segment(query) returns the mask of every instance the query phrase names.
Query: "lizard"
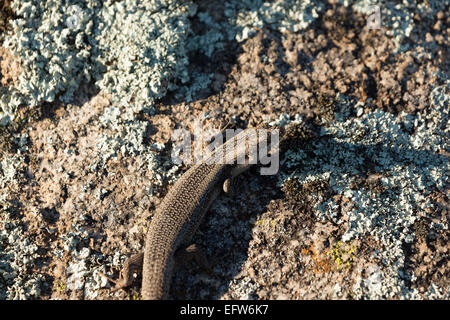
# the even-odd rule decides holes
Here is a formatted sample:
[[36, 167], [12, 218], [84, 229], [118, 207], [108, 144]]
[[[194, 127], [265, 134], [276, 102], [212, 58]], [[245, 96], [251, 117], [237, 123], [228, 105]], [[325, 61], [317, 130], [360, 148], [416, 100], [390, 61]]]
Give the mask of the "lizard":
[[[199, 264], [209, 269], [204, 253], [194, 244], [190, 245], [193, 236], [212, 203], [223, 191], [232, 195], [234, 178], [248, 169], [254, 162], [246, 155], [252, 143], [256, 143], [259, 148], [263, 140], [267, 139], [266, 131], [254, 130], [246, 129], [227, 141], [218, 148], [206, 159], [194, 165], [181, 176], [169, 191], [155, 212], [145, 239], [144, 251], [133, 255], [126, 260], [118, 280], [114, 280], [101, 273], [105, 277], [116, 285], [113, 290], [123, 289], [131, 284], [133, 279], [133, 272], [142, 268], [142, 285], [141, 292], [143, 300], [166, 299], [169, 291], [172, 274], [176, 265], [181, 261], [195, 257]], [[243, 156], [247, 158], [245, 164], [239, 164], [228, 161], [215, 162], [218, 158], [235, 160]], [[245, 148], [235, 148], [241, 143], [245, 143]]]

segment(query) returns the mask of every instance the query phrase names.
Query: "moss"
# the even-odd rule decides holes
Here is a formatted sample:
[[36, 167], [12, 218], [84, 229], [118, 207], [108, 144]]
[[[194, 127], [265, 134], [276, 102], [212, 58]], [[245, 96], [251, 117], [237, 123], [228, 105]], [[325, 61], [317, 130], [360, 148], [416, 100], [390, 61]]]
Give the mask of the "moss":
[[14, 153], [15, 151], [15, 145], [13, 142], [13, 137], [12, 132], [9, 126], [6, 127], [0, 126], [0, 160], [3, 159], [3, 156], [9, 153]]
[[280, 149], [284, 152], [290, 149], [296, 150], [300, 148], [304, 148], [314, 138], [314, 134], [312, 130], [304, 123], [293, 123], [287, 127], [285, 132], [280, 142]]
[[11, 0], [5, 0], [1, 6], [0, 7], [0, 43], [1, 45], [3, 39], [1, 35], [5, 34], [6, 32], [7, 31], [11, 29], [9, 24], [9, 20], [15, 17], [15, 15], [10, 5], [11, 5]]
[[330, 186], [328, 181], [324, 179], [320, 179], [308, 182], [301, 184], [297, 178], [290, 178], [289, 180], [285, 181], [283, 185], [282, 190], [286, 195], [286, 199], [293, 204], [302, 204], [306, 205], [308, 203], [308, 197], [312, 194], [317, 194], [322, 195], [330, 190]]
[[335, 116], [336, 109], [335, 104], [336, 106], [336, 102], [335, 99], [321, 94], [321, 95], [318, 96], [317, 101], [318, 117], [316, 120], [317, 124], [320, 125], [326, 124], [333, 121]]
[[330, 188], [329, 181], [325, 179], [319, 179], [317, 180], [311, 181], [303, 184], [302, 187], [302, 192], [306, 195], [313, 193], [318, 194], [323, 194], [327, 192]]
[[416, 237], [423, 240], [424, 238], [425, 240], [427, 236], [429, 231], [429, 225], [426, 220], [426, 219], [423, 218], [417, 221], [412, 225], [412, 230], [413, 228]]
[[382, 183], [379, 179], [375, 180], [368, 180], [362, 177], [357, 177], [355, 181], [354, 181], [349, 185], [350, 189], [355, 190], [362, 189], [372, 191], [372, 192], [377, 194], [381, 194], [385, 192], [387, 188]]
[[301, 186], [299, 180], [295, 178], [292, 178], [284, 182], [282, 189], [283, 191], [286, 195], [286, 199], [288, 199], [290, 203], [291, 202], [297, 202], [301, 200], [301, 195], [299, 192]]
[[20, 133], [31, 124], [35, 122], [44, 118], [44, 114], [46, 109], [45, 104], [39, 108], [19, 107], [17, 110], [15, 116], [15, 121], [9, 123], [4, 126], [0, 125], [0, 161], [3, 157], [3, 155], [16, 153], [18, 147], [14, 141], [14, 135]]

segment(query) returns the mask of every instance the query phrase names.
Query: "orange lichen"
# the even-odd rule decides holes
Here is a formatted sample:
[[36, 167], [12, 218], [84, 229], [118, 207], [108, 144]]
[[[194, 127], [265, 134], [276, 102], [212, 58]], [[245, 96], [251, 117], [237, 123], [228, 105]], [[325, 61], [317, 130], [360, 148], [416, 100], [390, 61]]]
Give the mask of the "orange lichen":
[[313, 270], [315, 274], [322, 273], [327, 273], [333, 270], [334, 266], [333, 262], [327, 255], [323, 255], [319, 253], [315, 250], [314, 245], [312, 245], [308, 248], [303, 248], [302, 250], [302, 254], [305, 255], [310, 255], [312, 259], [314, 266]]
[[313, 244], [308, 248], [303, 248], [301, 252], [303, 255], [307, 255], [311, 256], [314, 266], [313, 272], [317, 274], [320, 273], [327, 273], [331, 271], [335, 271], [344, 269], [349, 270], [351, 267], [357, 247], [351, 243], [347, 244], [340, 241], [338, 241], [331, 246], [331, 249], [327, 249], [322, 252], [317, 252]]

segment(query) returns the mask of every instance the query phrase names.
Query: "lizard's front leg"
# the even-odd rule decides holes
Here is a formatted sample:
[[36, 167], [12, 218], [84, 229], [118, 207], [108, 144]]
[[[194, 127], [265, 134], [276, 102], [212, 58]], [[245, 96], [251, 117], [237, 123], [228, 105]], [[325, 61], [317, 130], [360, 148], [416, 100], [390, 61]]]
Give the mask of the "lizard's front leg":
[[133, 281], [133, 274], [136, 272], [142, 271], [143, 261], [143, 257], [144, 255], [142, 251], [141, 253], [134, 254], [127, 259], [124, 263], [123, 267], [117, 280], [111, 278], [100, 272], [98, 273], [102, 276], [116, 285], [111, 291], [117, 291], [115, 290], [123, 289], [131, 285]]

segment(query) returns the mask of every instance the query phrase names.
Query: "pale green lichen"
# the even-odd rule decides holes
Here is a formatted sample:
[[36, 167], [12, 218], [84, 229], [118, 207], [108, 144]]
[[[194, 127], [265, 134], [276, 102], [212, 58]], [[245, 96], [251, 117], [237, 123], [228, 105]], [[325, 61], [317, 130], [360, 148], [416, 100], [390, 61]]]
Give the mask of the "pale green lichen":
[[25, 0], [23, 1], [13, 1], [12, 7], [20, 18], [15, 20], [11, 21], [13, 33], [5, 38], [3, 46], [8, 48], [16, 55], [22, 59], [22, 72], [19, 77], [18, 85], [10, 93], [0, 96], [0, 105], [5, 113], [14, 116], [14, 108], [23, 103], [34, 106], [44, 101], [53, 101], [58, 93], [63, 93], [62, 99], [70, 100], [79, 83], [82, 79], [89, 78], [92, 70], [89, 58], [91, 54], [89, 45], [85, 40], [85, 35], [93, 31], [92, 17], [95, 9], [100, 4], [92, 2], [87, 2], [80, 19], [85, 31], [81, 33], [71, 29], [65, 25], [67, 6], [62, 4], [58, 1], [51, 1], [43, 2], [35, 0]]
[[18, 0], [11, 3], [19, 18], [12, 21], [12, 33], [7, 35], [3, 44], [22, 60], [23, 70], [19, 77], [17, 86], [1, 92], [0, 99], [0, 118], [4, 124], [13, 119], [18, 106], [25, 103], [30, 106], [35, 106], [45, 101], [52, 102], [58, 95], [63, 102], [72, 101], [73, 94], [82, 82], [95, 81], [99, 88], [112, 95], [112, 101], [120, 106], [131, 106], [135, 111], [152, 109], [154, 99], [164, 96], [166, 89], [171, 89], [177, 81], [186, 82], [188, 78], [186, 69], [187, 61], [184, 42], [189, 26], [187, 18], [195, 12], [195, 5], [179, 4], [172, 1], [144, 1], [130, 0], [122, 1], [72, 0], [63, 2], [52, 0], [43, 2], [38, 0]]
[[138, 111], [144, 108], [151, 108], [154, 99], [163, 97], [168, 89], [174, 89], [177, 82], [185, 83], [190, 79], [186, 67], [188, 63], [187, 54], [184, 44], [189, 28], [189, 23], [187, 18], [195, 12], [195, 6], [186, 4], [176, 4], [172, 1], [164, 1], [159, 5], [154, 1], [146, 1], [128, 0], [111, 4], [108, 2], [103, 5], [105, 9], [100, 11], [97, 18], [100, 24], [95, 31], [97, 44], [94, 48], [96, 59], [107, 71], [100, 73], [101, 67], [96, 68], [96, 82], [99, 87], [112, 94], [113, 101], [120, 106], [130, 106]]

